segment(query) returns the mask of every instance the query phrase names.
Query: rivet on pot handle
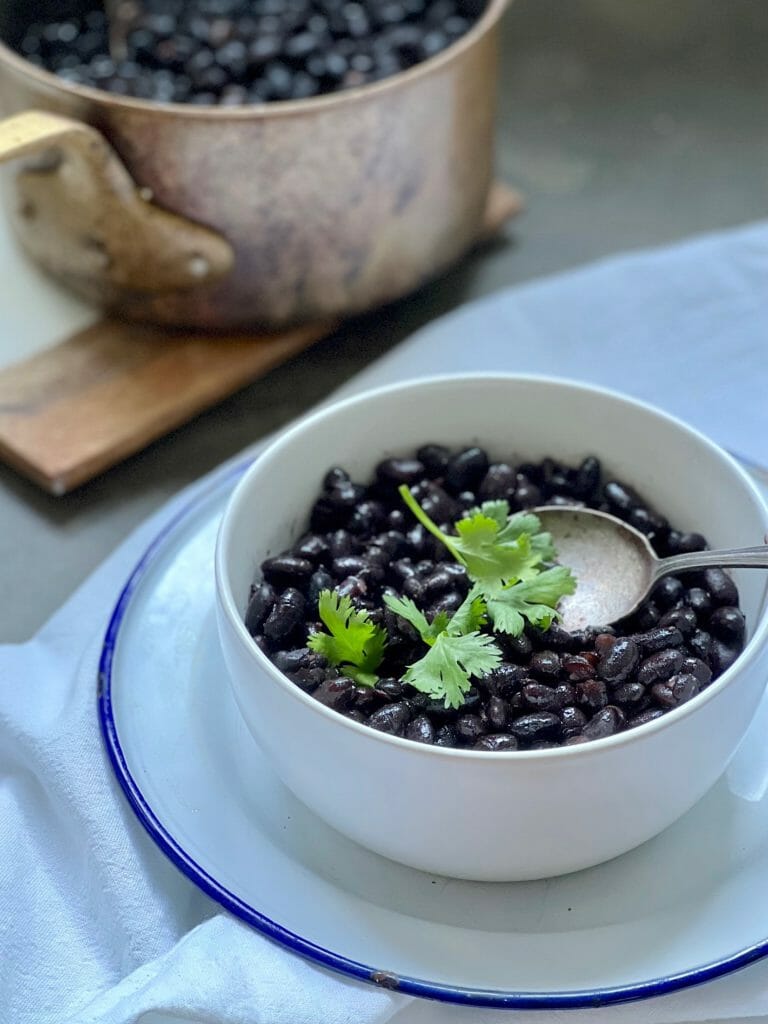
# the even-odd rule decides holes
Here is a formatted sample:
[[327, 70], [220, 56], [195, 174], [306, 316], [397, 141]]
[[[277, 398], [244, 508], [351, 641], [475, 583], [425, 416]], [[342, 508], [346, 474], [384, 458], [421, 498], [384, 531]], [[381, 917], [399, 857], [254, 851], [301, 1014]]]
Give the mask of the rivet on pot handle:
[[201, 287], [223, 277], [233, 266], [234, 254], [230, 244], [218, 233], [158, 207], [137, 187], [121, 160], [97, 130], [78, 121], [41, 111], [27, 111], [0, 122], [0, 163], [30, 155], [41, 158], [20, 172], [17, 179], [17, 219], [22, 243], [34, 259], [54, 276], [98, 301], [107, 302], [125, 291], [155, 294]]

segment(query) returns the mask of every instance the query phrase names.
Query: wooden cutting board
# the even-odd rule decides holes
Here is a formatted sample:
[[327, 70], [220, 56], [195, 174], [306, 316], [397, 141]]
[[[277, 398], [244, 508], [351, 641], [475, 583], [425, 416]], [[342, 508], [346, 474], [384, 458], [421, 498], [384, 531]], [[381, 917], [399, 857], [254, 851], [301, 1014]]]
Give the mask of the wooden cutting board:
[[[103, 320], [39, 353], [0, 372], [0, 459], [55, 495], [61, 495], [84, 483], [268, 372], [331, 332], [337, 325], [328, 322], [306, 326], [278, 334], [237, 336], [193, 334], [176, 335], [147, 327]], [[522, 208], [521, 199], [515, 191], [498, 183], [490, 194], [483, 232], [489, 237]]]

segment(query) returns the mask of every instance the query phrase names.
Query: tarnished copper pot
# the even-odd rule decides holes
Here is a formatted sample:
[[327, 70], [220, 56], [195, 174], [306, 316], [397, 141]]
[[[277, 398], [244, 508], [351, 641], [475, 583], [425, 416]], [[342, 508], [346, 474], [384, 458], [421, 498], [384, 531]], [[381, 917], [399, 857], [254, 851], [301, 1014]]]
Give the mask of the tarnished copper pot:
[[[312, 99], [238, 108], [198, 107], [144, 102], [66, 83], [24, 60], [0, 43], [0, 103], [10, 119], [0, 123], [0, 160], [24, 159], [12, 172], [12, 196], [7, 208], [23, 246], [50, 272], [75, 292], [125, 317], [176, 325], [218, 328], [283, 325], [368, 310], [407, 293], [455, 261], [477, 238], [492, 175], [498, 29], [507, 0], [490, 0], [486, 12], [469, 33], [435, 58], [380, 83]], [[0, 36], [8, 39], [21, 4], [0, 1]]]

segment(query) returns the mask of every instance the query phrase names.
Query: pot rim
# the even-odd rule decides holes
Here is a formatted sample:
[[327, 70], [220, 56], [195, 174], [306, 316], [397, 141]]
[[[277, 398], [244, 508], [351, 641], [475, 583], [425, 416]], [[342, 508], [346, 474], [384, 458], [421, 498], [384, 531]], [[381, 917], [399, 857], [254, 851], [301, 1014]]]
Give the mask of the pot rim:
[[375, 97], [436, 73], [470, 49], [494, 28], [513, 0], [489, 0], [486, 9], [471, 29], [444, 50], [406, 70], [373, 83], [299, 100], [270, 101], [263, 104], [246, 104], [235, 107], [158, 102], [117, 95], [94, 87], [72, 83], [43, 68], [31, 63], [0, 38], [0, 65], [5, 64], [16, 72], [53, 92], [60, 92], [75, 99], [86, 100], [108, 109], [143, 112], [151, 116], [188, 118], [194, 120], [267, 120], [277, 117], [298, 115], [345, 106], [367, 97]]
[[235, 516], [254, 477], [258, 477], [263, 465], [278, 456], [284, 448], [311, 434], [315, 423], [353, 407], [397, 393], [443, 387], [460, 381], [491, 384], [502, 383], [564, 386], [590, 395], [619, 401], [664, 421], [666, 426], [689, 436], [708, 449], [711, 455], [740, 479], [744, 498], [751, 497], [761, 511], [764, 527], [768, 533], [768, 504], [745, 471], [732, 456], [699, 430], [677, 417], [651, 404], [618, 391], [576, 380], [540, 374], [512, 374], [500, 372], [437, 375], [410, 379], [372, 389], [326, 404], [299, 420], [269, 443], [248, 469], [229, 498], [217, 535], [215, 558], [215, 583], [218, 603], [241, 648], [272, 681], [313, 715], [339, 728], [358, 733], [370, 742], [405, 751], [415, 756], [453, 760], [555, 764], [559, 762], [588, 759], [636, 744], [665, 731], [693, 715], [729, 687], [754, 663], [768, 639], [768, 598], [765, 594], [753, 634], [736, 660], [722, 675], [692, 699], [650, 722], [614, 735], [583, 744], [540, 750], [488, 751], [430, 746], [378, 731], [344, 716], [320, 703], [289, 680], [253, 642], [238, 611], [231, 584], [227, 558]]

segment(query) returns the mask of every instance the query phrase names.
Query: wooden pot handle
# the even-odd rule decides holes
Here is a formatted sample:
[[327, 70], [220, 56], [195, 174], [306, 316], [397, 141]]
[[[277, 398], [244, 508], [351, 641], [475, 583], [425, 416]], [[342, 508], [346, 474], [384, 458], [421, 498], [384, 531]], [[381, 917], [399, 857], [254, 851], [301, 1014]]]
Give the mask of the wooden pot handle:
[[17, 205], [15, 222], [23, 246], [48, 272], [81, 294], [108, 305], [125, 292], [156, 294], [206, 286], [225, 275], [234, 263], [232, 246], [220, 234], [156, 206], [147, 191], [138, 188], [120, 158], [97, 130], [76, 120], [41, 111], [27, 111], [0, 122], [0, 163], [27, 156], [37, 158], [17, 175]]

